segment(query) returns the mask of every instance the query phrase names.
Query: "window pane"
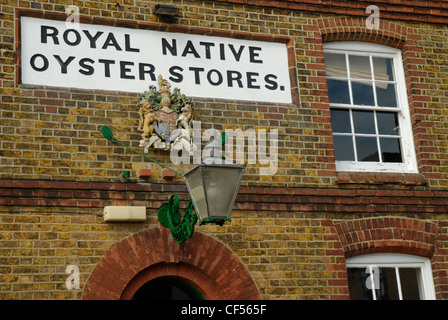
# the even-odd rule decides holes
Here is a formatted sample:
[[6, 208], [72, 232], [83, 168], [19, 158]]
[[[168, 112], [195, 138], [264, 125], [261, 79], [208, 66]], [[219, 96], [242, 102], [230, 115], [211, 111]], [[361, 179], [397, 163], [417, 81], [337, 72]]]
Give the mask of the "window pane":
[[353, 111], [353, 118], [355, 133], [371, 134], [375, 134], [376, 132], [375, 128], [374, 115], [373, 111]]
[[395, 84], [389, 83], [380, 83], [376, 82], [377, 99], [378, 105], [378, 106], [389, 107], [397, 107]]
[[353, 141], [351, 136], [333, 136], [334, 146], [335, 156], [335, 160], [338, 161], [355, 161], [353, 145]]
[[350, 300], [371, 300], [373, 299], [371, 291], [366, 288], [365, 282], [368, 276], [365, 272], [365, 269], [361, 268], [348, 268], [347, 273], [349, 288]]
[[356, 82], [352, 81], [352, 82], [353, 104], [358, 105], [364, 105], [373, 106], [375, 105], [374, 98], [372, 82], [363, 82], [359, 81]]
[[397, 113], [391, 112], [377, 112], [377, 118], [378, 128], [379, 134], [388, 135], [399, 135], [399, 128], [398, 117]]
[[379, 161], [379, 157], [377, 143], [377, 139], [374, 137], [356, 137], [356, 145], [357, 151], [358, 161], [372, 161], [377, 162]]
[[381, 268], [380, 288], [379, 295], [377, 292], [377, 300], [399, 300], [398, 286], [396, 277], [396, 273], [395, 268]]
[[372, 78], [370, 64], [370, 60], [368, 56], [349, 56], [350, 70], [350, 76], [352, 79], [356, 79], [371, 80]]
[[335, 103], [350, 104], [350, 98], [349, 94], [348, 81], [336, 80], [331, 79], [327, 79], [327, 83], [330, 103]]
[[394, 81], [394, 77], [392, 65], [392, 59], [390, 58], [384, 58], [374, 57], [373, 60], [374, 74], [375, 80], [390, 81]]
[[338, 77], [347, 78], [347, 74], [346, 61], [345, 54], [324, 53], [324, 57], [325, 61], [326, 75], [330, 77]]
[[[349, 286], [350, 299], [355, 300], [373, 300], [373, 296], [371, 283], [372, 279], [372, 273], [366, 272], [366, 268], [347, 268], [347, 274]], [[379, 281], [377, 278], [375, 289], [376, 300], [399, 300], [398, 288], [397, 283], [395, 269], [393, 268], [380, 268], [379, 273]]]
[[339, 109], [331, 109], [331, 120], [332, 128], [333, 132], [344, 133], [351, 133], [351, 129], [350, 112], [349, 110]]
[[417, 273], [421, 269], [411, 268], [400, 268], [399, 270], [401, 285], [402, 290], [403, 300], [419, 300], [420, 298], [417, 277]]
[[383, 162], [396, 163], [400, 163], [402, 162], [402, 158], [400, 144], [400, 139], [398, 138], [380, 138], [382, 157]]

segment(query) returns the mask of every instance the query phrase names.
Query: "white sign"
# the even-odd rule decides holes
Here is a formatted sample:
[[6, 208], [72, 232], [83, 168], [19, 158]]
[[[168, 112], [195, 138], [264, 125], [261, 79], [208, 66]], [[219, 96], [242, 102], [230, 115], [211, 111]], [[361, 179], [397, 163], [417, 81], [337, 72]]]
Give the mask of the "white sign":
[[285, 103], [292, 103], [286, 44], [280, 43], [243, 40], [229, 38], [165, 32], [86, 24], [80, 24], [75, 28], [67, 28], [66, 22], [28, 17], [21, 17], [21, 78], [23, 84], [40, 85], [133, 92], [144, 92], [150, 84], [157, 86], [157, 76], [161, 75], [188, 96], [238, 100], [246, 100]]

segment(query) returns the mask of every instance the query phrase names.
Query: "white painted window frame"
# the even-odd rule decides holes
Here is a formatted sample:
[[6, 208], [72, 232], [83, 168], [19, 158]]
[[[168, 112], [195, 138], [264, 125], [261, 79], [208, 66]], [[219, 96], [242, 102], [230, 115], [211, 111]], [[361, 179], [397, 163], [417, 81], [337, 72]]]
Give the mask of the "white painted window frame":
[[[366, 268], [372, 266], [387, 268], [416, 268], [420, 270], [417, 278], [419, 289], [419, 293], [422, 300], [435, 300], [435, 293], [432, 270], [430, 260], [427, 258], [405, 254], [383, 253], [378, 253], [376, 254], [370, 254], [347, 258], [346, 263], [347, 268]], [[397, 285], [401, 293], [399, 279], [397, 276]]]
[[373, 55], [377, 57], [392, 58], [396, 84], [397, 108], [371, 107], [355, 107], [351, 105], [341, 104], [330, 104], [330, 107], [336, 108], [345, 108], [355, 110], [396, 111], [398, 115], [401, 135], [401, 139], [403, 163], [368, 162], [348, 161], [336, 161], [336, 171], [343, 171], [368, 172], [387, 172], [416, 173], [418, 172], [414, 142], [410, 117], [409, 106], [401, 52], [400, 50], [390, 47], [382, 45], [363, 42], [349, 41], [341, 41], [324, 44], [324, 52], [329, 53], [350, 53], [358, 55]]

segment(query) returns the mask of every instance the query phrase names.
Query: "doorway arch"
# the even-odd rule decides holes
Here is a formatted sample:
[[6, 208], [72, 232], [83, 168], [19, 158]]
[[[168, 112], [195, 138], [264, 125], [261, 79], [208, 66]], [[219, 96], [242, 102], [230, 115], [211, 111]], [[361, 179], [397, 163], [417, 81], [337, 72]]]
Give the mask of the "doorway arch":
[[260, 299], [257, 287], [246, 267], [242, 263], [239, 258], [224, 245], [211, 237], [196, 231], [191, 238], [180, 244], [173, 240], [167, 228], [160, 227], [145, 230], [126, 238], [115, 245], [105, 254], [94, 269], [85, 286], [82, 298], [86, 300], [108, 300], [131, 299], [137, 290], [150, 280], [162, 277], [174, 277], [194, 286], [205, 299], [216, 300], [247, 300]]

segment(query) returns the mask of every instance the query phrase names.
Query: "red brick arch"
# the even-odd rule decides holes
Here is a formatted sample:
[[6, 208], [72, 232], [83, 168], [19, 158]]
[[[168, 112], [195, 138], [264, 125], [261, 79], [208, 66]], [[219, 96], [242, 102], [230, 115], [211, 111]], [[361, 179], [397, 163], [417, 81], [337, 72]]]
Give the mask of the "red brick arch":
[[195, 232], [193, 237], [180, 244], [173, 241], [168, 229], [161, 227], [142, 231], [117, 243], [99, 262], [86, 283], [83, 294], [83, 299], [90, 300], [96, 299], [107, 300], [130, 299], [143, 284], [153, 279], [164, 276], [175, 276], [194, 285], [206, 299], [225, 300], [243, 300], [260, 299], [257, 288], [248, 271], [236, 255], [220, 242], [200, 232]]
[[320, 19], [317, 22], [320, 33], [322, 38], [322, 42], [343, 41], [362, 41], [376, 43], [398, 48], [402, 48], [407, 41], [408, 33], [413, 32], [413, 29], [388, 21], [380, 20], [379, 29], [371, 29], [367, 28], [366, 23], [367, 15], [366, 18], [349, 17], [337, 18], [339, 17]]
[[432, 257], [436, 248], [437, 232], [437, 225], [431, 222], [409, 218], [397, 217], [375, 217], [370, 218], [339, 222], [334, 224], [340, 240], [345, 256], [348, 257], [364, 254], [375, 253], [384, 253], [388, 252], [410, 254], [430, 258]]

